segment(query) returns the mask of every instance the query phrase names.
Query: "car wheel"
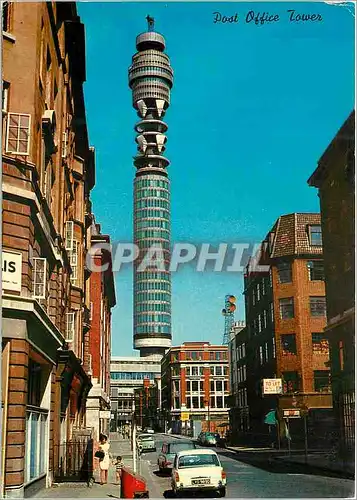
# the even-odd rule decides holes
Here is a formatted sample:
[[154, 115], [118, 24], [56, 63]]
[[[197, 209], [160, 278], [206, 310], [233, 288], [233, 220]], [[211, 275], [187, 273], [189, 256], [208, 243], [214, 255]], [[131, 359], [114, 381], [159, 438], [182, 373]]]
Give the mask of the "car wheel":
[[219, 491], [219, 496], [221, 497], [225, 497], [226, 495], [226, 488], [224, 487], [225, 488], [221, 488]]

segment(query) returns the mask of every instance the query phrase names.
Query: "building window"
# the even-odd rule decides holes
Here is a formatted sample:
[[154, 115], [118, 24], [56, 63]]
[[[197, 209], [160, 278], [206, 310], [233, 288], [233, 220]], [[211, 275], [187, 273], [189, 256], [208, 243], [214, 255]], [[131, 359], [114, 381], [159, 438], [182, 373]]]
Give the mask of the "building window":
[[221, 408], [225, 407], [223, 405], [223, 396], [217, 396], [216, 399], [216, 408]]
[[111, 387], [111, 397], [116, 398], [118, 398], [118, 388], [116, 387]]
[[222, 376], [223, 374], [223, 367], [221, 366], [216, 366], [215, 369], [215, 374], [218, 376]]
[[261, 316], [259, 313], [258, 318], [258, 332], [260, 333], [262, 330], [262, 325]]
[[46, 472], [46, 462], [47, 454], [46, 449], [48, 448], [47, 437], [47, 428], [48, 410], [44, 410], [39, 408], [28, 408], [26, 414], [26, 441], [25, 448], [26, 452], [25, 469], [25, 482], [28, 482], [40, 476]]
[[2, 102], [2, 113], [5, 114], [8, 112], [8, 108], [10, 83], [5, 81], [3, 81], [3, 85]]
[[5, 2], [2, 2], [2, 30], [6, 32], [10, 32], [11, 28], [10, 20], [11, 12], [11, 8], [12, 2], [7, 1], [3, 1]]
[[309, 236], [310, 246], [322, 246], [322, 238], [321, 225], [310, 225], [309, 227], [308, 225], [309, 231]]
[[8, 115], [7, 127], [6, 144], [6, 152], [9, 153], [23, 155], [29, 155], [30, 134], [31, 114], [9, 113]]
[[273, 357], [275, 360], [276, 356], [276, 352], [275, 337], [273, 337], [272, 340], [272, 349]]
[[313, 261], [308, 261], [307, 266], [309, 274], [309, 280], [312, 281], [324, 281], [325, 279], [324, 269], [324, 265], [322, 260], [317, 260]]
[[314, 371], [314, 388], [315, 392], [330, 392], [331, 388], [330, 383], [330, 374], [329, 370], [316, 370], [318, 371]]
[[283, 383], [283, 391], [284, 393], [288, 393], [295, 392], [299, 390], [299, 383], [298, 372], [294, 371], [290, 371], [288, 372], [284, 372], [282, 373]]
[[253, 287], [252, 292], [252, 304], [254, 307], [255, 303], [255, 290]]
[[78, 274], [78, 256], [79, 242], [75, 240], [73, 242], [73, 247], [72, 251], [69, 251], [69, 258], [72, 271], [72, 273], [70, 279], [72, 284], [75, 285], [77, 284]]
[[262, 295], [265, 295], [266, 291], [265, 288], [265, 278], [262, 278], [262, 284], [261, 282], [262, 286]]
[[270, 305], [270, 311], [271, 321], [273, 324], [274, 320], [274, 308], [273, 301]]
[[66, 315], [66, 339], [65, 337], [66, 342], [71, 342], [74, 340], [75, 334], [75, 322], [76, 316], [75, 312], [71, 311], [73, 312], [68, 312]]
[[290, 262], [282, 262], [277, 265], [278, 278], [278, 282], [281, 283], [291, 283], [292, 281], [292, 267]]
[[257, 287], [257, 300], [259, 303], [260, 299], [260, 285], [258, 282]]
[[259, 360], [261, 366], [263, 363], [263, 346], [259, 346]]
[[221, 380], [216, 380], [215, 383], [216, 387], [215, 388], [216, 392], [222, 392], [223, 388], [223, 381]]
[[324, 333], [318, 332], [314, 333], [312, 333], [312, 346], [313, 354], [321, 354], [328, 355], [329, 353], [329, 343]]
[[291, 298], [284, 298], [279, 300], [280, 311], [280, 315], [281, 319], [286, 319], [293, 318], [294, 316], [294, 304], [293, 297], [289, 297]]
[[62, 133], [62, 155], [61, 153], [62, 158], [65, 158], [67, 156], [68, 138], [68, 132], [66, 129], [66, 131]]
[[198, 392], [199, 390], [199, 382], [196, 380], [191, 382], [191, 392]]
[[326, 314], [326, 298], [324, 297], [312, 296], [310, 298], [310, 310], [311, 316], [325, 316]]
[[41, 384], [42, 378], [42, 368], [40, 364], [31, 360], [29, 362], [29, 366], [28, 373], [29, 371], [28, 380], [28, 404], [33, 406], [40, 407], [41, 403], [41, 398], [42, 388]]
[[47, 263], [45, 258], [33, 258], [34, 267], [33, 268], [33, 297], [37, 299], [46, 299], [46, 273]]
[[285, 334], [281, 335], [281, 342], [282, 352], [283, 356], [294, 355], [298, 354], [297, 353], [296, 342], [296, 335], [294, 334]]
[[268, 362], [269, 360], [268, 344], [268, 342], [266, 342], [265, 345], [265, 361]]
[[265, 309], [263, 312], [263, 319], [264, 329], [268, 328], [267, 327], [267, 312]]

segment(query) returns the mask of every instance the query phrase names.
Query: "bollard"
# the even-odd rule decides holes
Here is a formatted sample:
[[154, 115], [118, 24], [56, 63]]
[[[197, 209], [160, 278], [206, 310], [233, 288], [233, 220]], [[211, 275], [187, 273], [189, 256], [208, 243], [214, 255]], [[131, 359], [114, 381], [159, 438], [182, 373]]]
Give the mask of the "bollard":
[[122, 470], [121, 483], [121, 498], [149, 498], [149, 494], [145, 478], [135, 473], [128, 468], [124, 467]]

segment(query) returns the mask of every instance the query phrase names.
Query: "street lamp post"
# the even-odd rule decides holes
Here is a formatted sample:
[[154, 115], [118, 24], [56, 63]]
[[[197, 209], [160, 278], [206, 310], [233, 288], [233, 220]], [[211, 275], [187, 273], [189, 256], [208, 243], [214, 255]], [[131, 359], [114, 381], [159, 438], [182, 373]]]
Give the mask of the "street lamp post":
[[207, 418], [208, 432], [210, 432], [210, 426], [211, 428], [210, 421], [210, 399], [208, 399], [210, 398], [206, 399], [205, 403], [207, 403]]

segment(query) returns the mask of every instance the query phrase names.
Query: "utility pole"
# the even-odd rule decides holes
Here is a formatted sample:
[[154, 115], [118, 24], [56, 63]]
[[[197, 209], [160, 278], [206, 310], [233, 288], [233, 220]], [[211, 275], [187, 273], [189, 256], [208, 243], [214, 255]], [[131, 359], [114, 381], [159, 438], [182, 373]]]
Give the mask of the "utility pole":
[[135, 397], [133, 398], [132, 411], [132, 441], [133, 461], [133, 471], [136, 472], [137, 470], [137, 459], [136, 452], [137, 454], [136, 439], [136, 431], [135, 412]]

